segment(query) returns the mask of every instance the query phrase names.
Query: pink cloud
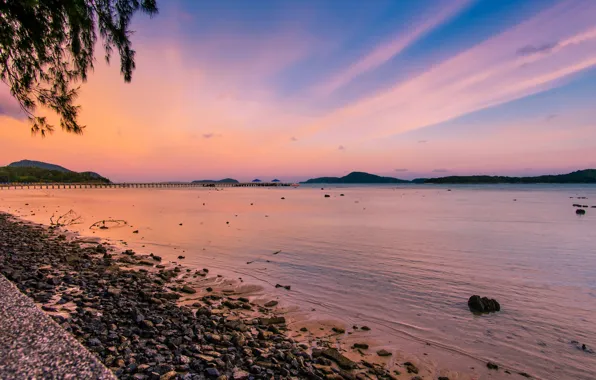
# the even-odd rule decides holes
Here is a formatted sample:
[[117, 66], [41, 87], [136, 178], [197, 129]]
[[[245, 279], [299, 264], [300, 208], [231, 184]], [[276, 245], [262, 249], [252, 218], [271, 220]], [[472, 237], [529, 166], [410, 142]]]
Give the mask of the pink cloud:
[[[390, 89], [335, 110], [301, 129], [297, 136], [319, 133], [324, 139], [339, 133], [355, 142], [370, 138], [379, 138], [443, 122], [465, 114], [514, 100], [552, 88], [559, 85], [576, 73], [596, 65], [596, 35], [593, 31], [596, 6], [596, 2], [572, 1], [557, 5], [497, 36], [481, 43], [454, 57], [433, 66], [425, 73], [398, 84]], [[555, 45], [548, 54], [535, 54], [521, 56], [515, 53], [521, 46], [540, 45], [544, 41], [556, 41]]]
[[434, 15], [424, 15], [428, 20], [417, 26], [409, 33], [405, 35], [399, 34], [379, 45], [363, 57], [335, 75], [328, 81], [318, 85], [314, 91], [320, 96], [328, 95], [343, 86], [347, 84], [360, 75], [373, 70], [385, 63], [402, 51], [425, 34], [451, 18], [469, 4], [470, 0], [458, 0], [441, 9]]

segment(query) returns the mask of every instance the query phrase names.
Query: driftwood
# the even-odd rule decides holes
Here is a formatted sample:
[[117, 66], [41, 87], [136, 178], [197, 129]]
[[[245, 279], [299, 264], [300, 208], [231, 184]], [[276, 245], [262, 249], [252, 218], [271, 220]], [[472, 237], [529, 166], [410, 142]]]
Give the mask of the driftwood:
[[79, 215], [71, 209], [65, 214], [58, 216], [54, 221], [55, 215], [54, 213], [50, 218], [50, 225], [54, 227], [59, 227], [70, 226], [78, 224], [81, 224], [81, 216]]
[[128, 225], [128, 222], [124, 220], [108, 219], [106, 220], [101, 220], [94, 223], [88, 228], [91, 229], [107, 229], [111, 227], [119, 227], [123, 226]]

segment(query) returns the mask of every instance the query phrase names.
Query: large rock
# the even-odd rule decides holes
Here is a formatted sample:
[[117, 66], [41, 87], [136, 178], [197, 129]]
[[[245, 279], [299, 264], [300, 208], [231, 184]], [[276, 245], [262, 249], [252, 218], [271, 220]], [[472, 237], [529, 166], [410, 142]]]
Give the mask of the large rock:
[[337, 350], [333, 348], [329, 348], [322, 351], [323, 356], [336, 362], [341, 368], [346, 369], [352, 369], [356, 367], [356, 363], [352, 361], [343, 355]]
[[496, 300], [485, 297], [481, 297], [477, 295], [474, 295], [469, 298], [468, 302], [468, 306], [471, 311], [477, 313], [487, 313], [500, 311], [500, 304]]

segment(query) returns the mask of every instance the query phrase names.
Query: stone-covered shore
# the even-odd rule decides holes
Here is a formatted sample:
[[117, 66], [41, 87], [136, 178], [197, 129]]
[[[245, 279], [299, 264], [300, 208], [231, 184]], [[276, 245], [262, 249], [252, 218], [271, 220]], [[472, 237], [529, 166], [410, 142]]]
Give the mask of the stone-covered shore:
[[[352, 379], [395, 379], [397, 373], [390, 373], [383, 366], [366, 362], [355, 363], [347, 358], [329, 342], [323, 341], [308, 345], [297, 342], [288, 336], [285, 318], [232, 292], [214, 291], [200, 294], [181, 278], [183, 273], [190, 273], [190, 269], [179, 266], [169, 268], [159, 264], [159, 258], [143, 255], [112, 253], [112, 247], [79, 239], [70, 239], [60, 230], [22, 222], [8, 214], [0, 213], [0, 272], [28, 296], [121, 379]], [[194, 276], [207, 276], [209, 271], [197, 271]], [[410, 377], [417, 374], [413, 367]]]

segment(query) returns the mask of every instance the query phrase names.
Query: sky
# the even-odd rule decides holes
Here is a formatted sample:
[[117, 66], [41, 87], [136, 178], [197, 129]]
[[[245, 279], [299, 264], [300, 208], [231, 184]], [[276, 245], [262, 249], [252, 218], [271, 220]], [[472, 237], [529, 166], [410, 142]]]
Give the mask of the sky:
[[87, 128], [82, 136], [58, 131], [46, 138], [31, 135], [30, 128], [4, 84], [0, 84], [0, 166], [23, 158], [58, 164], [77, 171], [93, 170], [117, 182], [211, 179], [230, 177], [242, 180], [278, 178], [288, 182], [319, 176], [341, 176], [355, 170], [403, 178], [470, 174], [537, 175], [596, 167], [596, 0], [444, 0], [430, 1], [362, 0], [324, 1], [316, 0], [274, 1], [160, 0], [158, 16], [134, 15], [132, 44], [138, 53], [132, 83], [124, 83], [117, 64], [106, 65], [101, 46], [97, 46], [95, 70], [80, 89], [81, 121]]

